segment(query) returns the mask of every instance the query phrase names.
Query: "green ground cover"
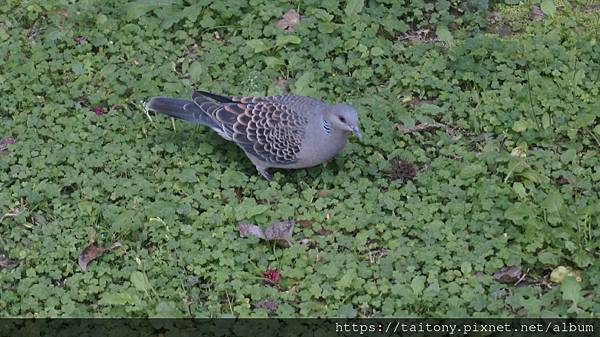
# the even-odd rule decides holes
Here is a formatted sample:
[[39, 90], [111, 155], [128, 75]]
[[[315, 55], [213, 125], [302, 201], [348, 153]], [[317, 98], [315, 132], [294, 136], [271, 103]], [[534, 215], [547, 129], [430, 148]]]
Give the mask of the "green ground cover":
[[[4, 316], [135, 316], [219, 317], [224, 316], [529, 316], [597, 317], [600, 310], [600, 5], [592, 1], [483, 1], [307, 0], [291, 5], [286, 1], [252, 0], [210, 1], [33, 1], [8, 0], [0, 3], [0, 314]], [[142, 102], [155, 95], [189, 97], [193, 88], [229, 95], [301, 94], [353, 104], [359, 112], [364, 142], [353, 139], [344, 152], [325, 166], [295, 171], [274, 170], [274, 182], [263, 181], [239, 149], [205, 128], [144, 113]], [[297, 220], [289, 248], [240, 236], [237, 224], [244, 222], [264, 226], [282, 220]], [[95, 231], [95, 245], [113, 248], [81, 270], [77, 261]], [[302, 15], [295, 24], [292, 8]], [[569, 276], [556, 276], [565, 267]]]

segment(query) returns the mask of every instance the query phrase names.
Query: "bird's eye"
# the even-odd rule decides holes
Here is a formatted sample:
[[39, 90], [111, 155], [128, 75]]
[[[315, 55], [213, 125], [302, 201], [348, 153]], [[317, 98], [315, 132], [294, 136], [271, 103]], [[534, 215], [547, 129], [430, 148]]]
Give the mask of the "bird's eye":
[[344, 117], [339, 117], [339, 118], [342, 123], [346, 123], [346, 121]]

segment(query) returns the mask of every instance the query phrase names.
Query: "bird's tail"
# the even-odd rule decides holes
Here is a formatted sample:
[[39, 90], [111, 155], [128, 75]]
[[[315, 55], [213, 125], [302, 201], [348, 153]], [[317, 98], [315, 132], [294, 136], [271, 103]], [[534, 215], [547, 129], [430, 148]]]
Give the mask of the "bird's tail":
[[162, 113], [175, 118], [185, 120], [192, 123], [205, 125], [219, 131], [221, 128], [217, 123], [196, 104], [190, 100], [162, 97], [154, 97], [144, 106], [149, 110]]

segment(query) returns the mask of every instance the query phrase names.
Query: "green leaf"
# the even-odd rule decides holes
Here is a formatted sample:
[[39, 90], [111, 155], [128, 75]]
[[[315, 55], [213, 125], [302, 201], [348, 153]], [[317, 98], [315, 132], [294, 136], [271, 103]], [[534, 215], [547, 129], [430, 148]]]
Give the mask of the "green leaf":
[[180, 316], [180, 311], [176, 310], [174, 304], [171, 302], [159, 302], [156, 307], [155, 310], [155, 314], [151, 316], [154, 318], [161, 317], [163, 318], [176, 317]]
[[538, 260], [542, 263], [548, 265], [556, 266], [560, 262], [559, 258], [556, 254], [549, 252], [544, 252], [540, 254], [539, 253]]
[[554, 0], [542, 0], [540, 6], [541, 10], [547, 15], [552, 16], [556, 13], [556, 6], [554, 2]]
[[191, 79], [195, 82], [199, 82], [202, 79], [203, 69], [202, 63], [195, 61], [190, 66], [188, 70], [189, 75]]
[[193, 183], [198, 181], [198, 177], [196, 175], [196, 170], [191, 168], [185, 168], [187, 169], [183, 169], [179, 176], [182, 181], [184, 182]]
[[345, 304], [340, 307], [337, 312], [335, 316], [338, 317], [351, 318], [356, 317], [357, 314], [357, 310], [350, 304]]
[[131, 273], [130, 279], [132, 283], [137, 290], [147, 292], [149, 289], [149, 283], [146, 277], [143, 273], [138, 271], [135, 271]]
[[298, 44], [302, 41], [301, 40], [298, 36], [292, 35], [278, 35], [276, 41], [276, 45], [277, 47], [281, 47], [288, 44]]
[[578, 303], [582, 300], [581, 289], [581, 285], [577, 281], [575, 277], [571, 276], [566, 276], [563, 280], [560, 287], [562, 294], [562, 300], [572, 301], [572, 305], [568, 311], [569, 312], [573, 312], [577, 311], [577, 307]]
[[518, 182], [515, 182], [512, 187], [514, 192], [521, 198], [525, 198], [527, 194], [526, 190], [522, 183]]
[[265, 63], [268, 67], [273, 68], [277, 68], [285, 65], [285, 62], [279, 58], [275, 57], [265, 57], [264, 60]]
[[520, 120], [513, 123], [512, 128], [515, 132], [522, 132], [533, 126], [533, 123], [529, 120]]
[[559, 212], [560, 208], [563, 206], [564, 202], [563, 198], [559, 191], [555, 190], [553, 190], [547, 195], [546, 199], [542, 202], [542, 206], [546, 211], [555, 213]]
[[141, 302], [137, 296], [124, 292], [119, 292], [117, 293], [107, 293], [103, 294], [101, 299], [98, 302], [98, 304], [103, 305], [111, 305], [120, 306], [128, 304], [138, 304]]
[[216, 26], [217, 24], [217, 22], [210, 16], [206, 15], [205, 14], [199, 22], [200, 26], [204, 28], [211, 28]]
[[453, 46], [454, 44], [454, 39], [450, 31], [449, 31], [447, 26], [438, 26], [436, 30], [436, 35], [440, 41], [444, 42], [447, 46]]
[[254, 206], [249, 208], [246, 215], [249, 219], [250, 218], [263, 213], [267, 211], [270, 207], [267, 205], [256, 205]]
[[471, 274], [472, 270], [472, 266], [470, 262], [466, 261], [461, 264], [461, 272], [465, 275]]
[[159, 8], [162, 6], [168, 6], [173, 4], [175, 0], [140, 0], [135, 2], [127, 4], [126, 9], [126, 16], [127, 20], [132, 20], [137, 19], [143, 16], [150, 11], [154, 9]]
[[344, 13], [348, 16], [352, 16], [356, 15], [362, 11], [364, 4], [364, 0], [348, 0], [346, 6], [344, 10]]
[[314, 79], [314, 73], [307, 71], [302, 74], [299, 78], [297, 78], [293, 85], [293, 92], [298, 95], [305, 96], [310, 96], [315, 91], [310, 88], [312, 83]]
[[384, 55], [384, 50], [382, 48], [378, 47], [373, 47], [371, 50], [371, 55], [374, 57], [376, 57]]
[[336, 283], [337, 288], [341, 289], [350, 288], [353, 280], [356, 276], [356, 273], [352, 271], [353, 272], [348, 272], [343, 274], [343, 275]]
[[263, 40], [259, 39], [252, 39], [254, 40], [249, 40], [245, 43], [249, 46], [253, 48], [255, 53], [261, 53], [261, 52], [269, 50], [270, 48]]
[[327, 34], [329, 34], [333, 32], [337, 29], [338, 25], [332, 22], [319, 22], [318, 27], [319, 32]]
[[425, 287], [425, 280], [426, 280], [425, 276], [419, 275], [413, 278], [410, 285], [415, 295], [419, 296]]
[[72, 64], [71, 68], [73, 72], [77, 75], [81, 75], [85, 73], [85, 71], [84, 67], [82, 63], [77, 62], [73, 64]]

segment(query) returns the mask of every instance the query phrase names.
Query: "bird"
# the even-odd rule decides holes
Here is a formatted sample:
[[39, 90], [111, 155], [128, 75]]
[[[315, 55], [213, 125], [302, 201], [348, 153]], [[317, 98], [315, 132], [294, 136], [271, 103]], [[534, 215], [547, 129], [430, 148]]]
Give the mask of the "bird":
[[298, 169], [316, 166], [334, 157], [345, 147], [348, 138], [352, 133], [361, 141], [362, 137], [358, 122], [358, 113], [352, 106], [343, 103], [335, 104], [328, 104], [312, 97], [291, 95], [273, 96], [224, 96], [203, 91], [193, 91], [191, 100], [158, 96], [150, 99], [145, 105], [146, 109], [189, 122], [209, 127], [223, 138], [234, 143], [242, 149], [256, 168], [257, 172], [268, 181], [274, 179], [267, 169], [273, 168]]

